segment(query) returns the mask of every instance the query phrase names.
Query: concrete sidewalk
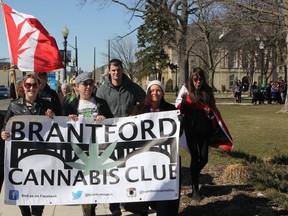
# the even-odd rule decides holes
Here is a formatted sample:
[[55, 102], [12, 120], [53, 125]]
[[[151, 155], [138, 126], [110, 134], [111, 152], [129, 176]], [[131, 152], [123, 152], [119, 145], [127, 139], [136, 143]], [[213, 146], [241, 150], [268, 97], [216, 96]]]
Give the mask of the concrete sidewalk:
[[[49, 205], [51, 206], [45, 206], [43, 216], [82, 216], [81, 206], [79, 205], [59, 206], [54, 206]], [[20, 210], [19, 210], [18, 206], [10, 205], [5, 205], [4, 202], [4, 188], [2, 188], [2, 192], [0, 195], [0, 216], [21, 216]], [[99, 204], [97, 205], [96, 214], [98, 216], [102, 216], [111, 215], [111, 213], [109, 209], [109, 204]], [[122, 210], [122, 215], [125, 216], [134, 216], [138, 215], [133, 213]], [[156, 216], [156, 213], [152, 210], [149, 214], [149, 216]]]

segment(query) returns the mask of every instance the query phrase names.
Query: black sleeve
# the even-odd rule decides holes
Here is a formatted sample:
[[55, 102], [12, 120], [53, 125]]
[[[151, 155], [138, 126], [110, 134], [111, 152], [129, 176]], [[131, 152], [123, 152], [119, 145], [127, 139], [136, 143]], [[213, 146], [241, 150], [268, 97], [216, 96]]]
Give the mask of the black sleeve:
[[16, 92], [14, 83], [12, 82], [10, 85], [10, 90], [9, 88], [10, 93], [10, 97], [13, 99], [16, 99]]
[[53, 97], [54, 97], [54, 105], [53, 103], [54, 107], [54, 111], [56, 116], [61, 116], [63, 115], [62, 110], [62, 106], [58, 95], [55, 90], [55, 93]]
[[10, 118], [14, 115], [12, 111], [13, 108], [11, 107], [13, 107], [11, 101], [10, 103], [7, 110], [5, 115], [4, 120], [2, 127], [2, 131], [1, 129], [2, 132], [4, 130], [6, 125]]
[[75, 101], [76, 100], [73, 100], [65, 105], [65, 108], [63, 112], [64, 112], [63, 114], [64, 116], [68, 116], [74, 114], [74, 115], [78, 115], [78, 112], [76, 108], [74, 107], [77, 105]]
[[187, 103], [186, 98], [187, 97], [183, 97], [181, 103], [181, 105], [180, 110], [181, 114], [185, 114], [186, 110]]
[[98, 110], [98, 114], [101, 115], [105, 116], [107, 118], [112, 118], [114, 117], [106, 101], [100, 98], [96, 97], [96, 102]]

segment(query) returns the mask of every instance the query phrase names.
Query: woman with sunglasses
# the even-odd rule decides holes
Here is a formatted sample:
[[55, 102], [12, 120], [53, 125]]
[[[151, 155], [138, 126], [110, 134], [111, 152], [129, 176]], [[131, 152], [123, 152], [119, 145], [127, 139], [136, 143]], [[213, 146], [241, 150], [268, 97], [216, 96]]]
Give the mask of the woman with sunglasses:
[[[52, 109], [52, 104], [48, 101], [42, 99], [38, 96], [39, 90], [39, 86], [40, 82], [39, 78], [32, 74], [29, 74], [22, 79], [24, 94], [18, 98], [11, 101], [8, 108], [5, 116], [3, 130], [1, 133], [1, 137], [4, 141], [11, 137], [11, 133], [9, 131], [5, 131], [5, 126], [9, 119], [14, 116], [23, 115], [45, 115], [51, 118], [54, 116], [54, 112]], [[43, 212], [44, 206], [19, 206], [22, 216], [41, 216]]]
[[182, 95], [182, 101], [177, 108], [180, 108], [181, 112], [184, 116], [182, 124], [184, 130], [186, 135], [187, 143], [191, 156], [190, 170], [191, 174], [192, 184], [192, 191], [191, 196], [193, 200], [200, 201], [202, 198], [199, 192], [199, 178], [201, 170], [204, 168], [208, 161], [208, 151], [210, 144], [210, 137], [213, 131], [212, 120], [214, 117], [212, 110], [216, 110], [215, 100], [212, 89], [206, 81], [204, 71], [198, 67], [193, 69], [193, 70], [190, 74], [189, 80], [187, 84], [187, 88], [188, 92]]
[[[112, 118], [113, 116], [106, 101], [102, 99], [95, 96], [93, 92], [94, 85], [94, 81], [92, 78], [92, 73], [85, 72], [78, 75], [75, 79], [75, 87], [77, 91], [77, 95], [65, 106], [64, 112], [65, 116], [69, 116], [72, 121], [77, 121], [79, 116], [84, 117], [93, 118], [98, 121], [104, 120], [106, 118]], [[83, 216], [95, 216], [96, 214], [95, 212], [97, 204], [81, 204]]]
[[113, 117], [113, 115], [109, 108], [109, 107], [106, 101], [102, 99], [97, 97], [93, 92], [94, 85], [94, 81], [91, 73], [81, 73], [76, 77], [75, 82], [75, 86], [77, 91], [77, 95], [65, 106], [64, 115], [69, 117], [73, 120], [78, 121], [78, 116], [87, 117], [92, 117], [96, 120], [102, 120], [105, 118], [109, 118]]

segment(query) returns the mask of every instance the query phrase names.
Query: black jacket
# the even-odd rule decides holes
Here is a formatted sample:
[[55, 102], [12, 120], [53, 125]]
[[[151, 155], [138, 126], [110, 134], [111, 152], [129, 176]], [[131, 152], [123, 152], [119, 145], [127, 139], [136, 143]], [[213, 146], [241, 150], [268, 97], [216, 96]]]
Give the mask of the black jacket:
[[[97, 97], [93, 94], [92, 93], [92, 97], [94, 97], [96, 102], [96, 105], [98, 110], [98, 114], [101, 115], [105, 116], [107, 118], [112, 118], [114, 117], [106, 101], [102, 99]], [[65, 106], [64, 115], [67, 116], [71, 114], [79, 115], [78, 111], [79, 101], [79, 96], [75, 98], [69, 103]]]
[[[150, 106], [148, 106], [140, 103], [138, 104], [134, 107], [134, 108], [132, 112], [132, 115], [136, 115], [144, 113], [146, 113], [150, 112]], [[159, 111], [167, 111], [176, 110], [175, 106], [174, 105], [167, 102], [163, 99], [162, 99], [159, 106]]]
[[[53, 107], [52, 111], [53, 110], [56, 116], [62, 116], [62, 108], [59, 97], [56, 91], [50, 88], [50, 87], [47, 83], [45, 87], [43, 90], [40, 94], [40, 97], [47, 101], [51, 102], [51, 103]], [[13, 99], [16, 99], [16, 94], [15, 87], [14, 83], [11, 83], [10, 86], [10, 94]]]
[[52, 111], [53, 110], [56, 116], [62, 116], [62, 108], [59, 97], [56, 91], [50, 88], [48, 84], [47, 83], [43, 91], [41, 91], [40, 96], [43, 99], [51, 102], [53, 107]]
[[11, 117], [19, 115], [45, 115], [45, 111], [48, 109], [50, 109], [54, 112], [55, 112], [50, 102], [43, 99], [39, 97], [38, 96], [34, 103], [34, 104], [31, 109], [28, 109], [28, 107], [26, 105], [23, 97], [21, 97], [11, 101], [8, 107], [4, 120], [4, 124], [3, 128], [5, 128], [6, 124]]

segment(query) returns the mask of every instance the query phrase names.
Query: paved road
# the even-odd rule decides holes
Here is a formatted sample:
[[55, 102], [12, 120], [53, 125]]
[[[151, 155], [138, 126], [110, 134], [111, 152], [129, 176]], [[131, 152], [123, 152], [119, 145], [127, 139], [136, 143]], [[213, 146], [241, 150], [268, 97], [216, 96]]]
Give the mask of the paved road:
[[0, 110], [5, 110], [6, 111], [11, 100], [12, 99], [0, 99]]
[[[45, 206], [43, 216], [80, 216], [82, 215], [81, 206], [77, 205], [63, 206], [57, 205], [59, 206], [53, 205], [48, 205], [50, 206]], [[5, 205], [4, 202], [4, 188], [2, 188], [3, 192], [0, 195], [0, 216], [19, 216], [21, 215], [18, 206], [12, 205]], [[108, 204], [99, 204], [97, 207], [96, 211], [96, 215], [99, 216], [110, 216], [111, 214]], [[138, 214], [134, 214], [130, 212], [126, 211], [122, 209], [122, 216], [139, 216]], [[150, 209], [149, 216], [156, 216], [156, 213]]]

